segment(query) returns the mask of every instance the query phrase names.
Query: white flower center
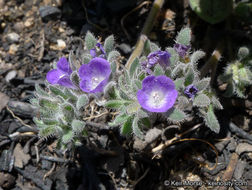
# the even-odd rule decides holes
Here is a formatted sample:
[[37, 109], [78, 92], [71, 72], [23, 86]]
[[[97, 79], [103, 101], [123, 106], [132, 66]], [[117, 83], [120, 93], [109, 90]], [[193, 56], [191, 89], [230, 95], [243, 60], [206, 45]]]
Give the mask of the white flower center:
[[92, 90], [96, 88], [100, 83], [102, 81], [106, 78], [102, 76], [94, 76], [93, 78], [92, 76], [91, 83], [91, 88]]
[[163, 106], [165, 102], [165, 98], [163, 93], [160, 91], [152, 91], [150, 95], [148, 103], [150, 107], [157, 108], [159, 108]]

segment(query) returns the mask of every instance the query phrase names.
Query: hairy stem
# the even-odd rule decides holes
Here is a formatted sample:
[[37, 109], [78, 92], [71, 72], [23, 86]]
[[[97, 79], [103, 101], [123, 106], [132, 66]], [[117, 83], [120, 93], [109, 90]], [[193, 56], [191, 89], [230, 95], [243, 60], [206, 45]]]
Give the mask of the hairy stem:
[[154, 23], [154, 21], [156, 17], [164, 3], [164, 0], [155, 0], [152, 7], [150, 12], [146, 20], [139, 38], [137, 42], [134, 50], [131, 55], [126, 64], [126, 68], [129, 69], [130, 67], [130, 66], [136, 57], [140, 56], [143, 50], [144, 45], [147, 38], [146, 36], [149, 34], [153, 27]]

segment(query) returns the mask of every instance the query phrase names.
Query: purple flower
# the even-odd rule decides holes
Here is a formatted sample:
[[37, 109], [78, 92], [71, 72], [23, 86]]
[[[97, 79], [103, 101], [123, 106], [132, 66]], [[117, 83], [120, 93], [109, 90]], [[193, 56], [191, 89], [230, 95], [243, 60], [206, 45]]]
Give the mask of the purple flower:
[[174, 46], [174, 48], [179, 55], [180, 57], [184, 58], [187, 53], [187, 52], [190, 48], [190, 45], [185, 45], [176, 43]]
[[97, 58], [93, 58], [88, 64], [84, 64], [80, 67], [79, 71], [79, 75], [81, 79], [80, 86], [81, 90], [88, 93], [95, 93], [102, 92], [104, 87], [108, 83], [109, 77], [111, 73], [110, 63], [106, 60], [102, 58], [96, 57]]
[[106, 55], [106, 53], [103, 47], [100, 43], [97, 43], [95, 47], [96, 48], [92, 48], [90, 51], [90, 55], [94, 58], [95, 57], [97, 57], [97, 53], [100, 55], [98, 56], [104, 58]]
[[165, 68], [165, 67], [169, 66], [170, 62], [169, 58], [170, 58], [171, 55], [169, 55], [171, 54], [165, 51], [161, 51], [159, 50], [154, 52], [153, 52], [148, 55], [148, 63], [150, 66], [151, 67], [158, 63]]
[[70, 65], [65, 57], [61, 57], [57, 64], [57, 69], [54, 69], [48, 72], [46, 77], [47, 81], [51, 84], [58, 84], [66, 87], [75, 89], [77, 87], [75, 87], [70, 79], [70, 76], [72, 72], [72, 68], [71, 70]]
[[151, 112], [165, 112], [172, 108], [176, 100], [178, 93], [176, 89], [175, 90], [175, 85], [173, 81], [169, 78], [163, 75], [161, 76], [148, 76], [143, 80], [142, 85], [142, 89], [137, 92], [137, 98], [140, 105], [145, 109]]
[[184, 93], [190, 98], [194, 98], [194, 97], [198, 91], [198, 89], [192, 84], [190, 85], [189, 85], [185, 88]]

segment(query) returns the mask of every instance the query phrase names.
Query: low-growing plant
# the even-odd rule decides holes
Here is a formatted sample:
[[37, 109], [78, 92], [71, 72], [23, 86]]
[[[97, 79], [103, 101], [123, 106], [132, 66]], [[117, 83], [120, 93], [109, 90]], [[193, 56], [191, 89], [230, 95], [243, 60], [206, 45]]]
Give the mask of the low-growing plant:
[[237, 57], [238, 59], [230, 63], [225, 67], [224, 72], [219, 78], [218, 77], [220, 83], [226, 83], [227, 85], [225, 92], [223, 95], [227, 97], [236, 96], [240, 98], [245, 98], [245, 93], [246, 87], [250, 86], [252, 83], [252, 71], [251, 73], [252, 65], [252, 60], [250, 56], [249, 55], [249, 49], [246, 47], [242, 47], [238, 49]]
[[148, 40], [145, 41], [144, 49], [140, 57], [136, 57], [127, 70], [118, 60], [120, 57], [120, 53], [114, 49], [114, 40], [113, 36], [109, 36], [102, 45], [89, 31], [85, 38], [85, 48], [80, 55], [81, 63], [78, 68], [70, 56], [68, 62], [66, 58], [61, 58], [54, 69], [47, 73], [47, 79], [46, 90], [36, 85], [36, 98], [31, 100], [32, 104], [38, 107], [39, 111], [39, 115], [33, 119], [40, 130], [40, 136], [45, 137], [52, 135], [57, 136], [59, 144], [64, 147], [71, 142], [78, 144], [80, 143], [79, 137], [88, 135], [83, 118], [85, 115], [83, 108], [90, 103], [90, 98], [95, 98], [97, 105], [105, 107], [110, 110], [115, 110], [118, 114], [113, 120], [108, 123], [110, 126], [119, 127], [122, 135], [127, 136], [134, 135], [143, 139], [147, 131], [152, 127], [155, 118], [164, 118], [169, 123], [181, 124], [186, 121], [191, 117], [203, 118], [207, 127], [218, 134], [220, 128], [219, 123], [214, 113], [214, 109], [223, 109], [214, 92], [209, 85], [210, 78], [200, 78], [199, 72], [197, 67], [198, 61], [206, 54], [199, 50], [192, 52], [191, 45], [191, 30], [188, 28], [183, 28], [177, 35], [174, 46], [162, 50], [155, 44]]

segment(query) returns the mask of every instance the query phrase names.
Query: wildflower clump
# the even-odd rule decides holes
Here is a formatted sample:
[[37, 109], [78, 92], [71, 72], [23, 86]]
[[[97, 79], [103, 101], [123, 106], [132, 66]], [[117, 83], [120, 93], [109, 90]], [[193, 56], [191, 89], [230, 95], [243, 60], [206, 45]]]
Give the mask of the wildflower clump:
[[219, 130], [219, 124], [214, 112], [215, 109], [222, 109], [222, 106], [211, 89], [209, 84], [210, 78], [205, 78], [201, 79], [197, 67], [197, 62], [206, 54], [201, 51], [192, 52], [190, 41], [191, 41], [191, 31], [188, 27], [181, 30], [176, 38], [174, 46], [162, 50], [155, 44], [146, 39], [144, 49], [140, 57], [135, 58], [128, 70], [118, 61], [121, 54], [114, 49], [114, 40], [113, 36], [109, 36], [103, 43], [99, 42], [89, 31], [85, 38], [85, 49], [79, 50], [78, 59], [73, 59], [74, 55], [70, 52], [69, 61], [64, 57], [59, 60], [55, 68], [47, 73], [47, 79], [46, 88], [42, 89], [40, 86], [36, 86], [36, 97], [30, 101], [39, 108], [39, 115], [33, 119], [40, 130], [41, 137], [56, 136], [59, 140], [59, 145], [64, 147], [71, 143], [80, 144], [80, 138], [87, 135], [86, 124], [83, 118], [85, 115], [84, 108], [90, 103], [90, 99], [95, 99], [96, 105], [104, 107], [110, 111], [116, 111], [117, 115], [112, 120], [107, 123], [111, 126], [119, 127], [121, 134], [125, 136], [135, 135], [143, 140], [147, 131], [153, 124], [156, 118], [165, 118], [166, 122], [170, 123], [179, 124], [186, 122], [189, 117], [201, 118], [210, 129], [218, 134]]

